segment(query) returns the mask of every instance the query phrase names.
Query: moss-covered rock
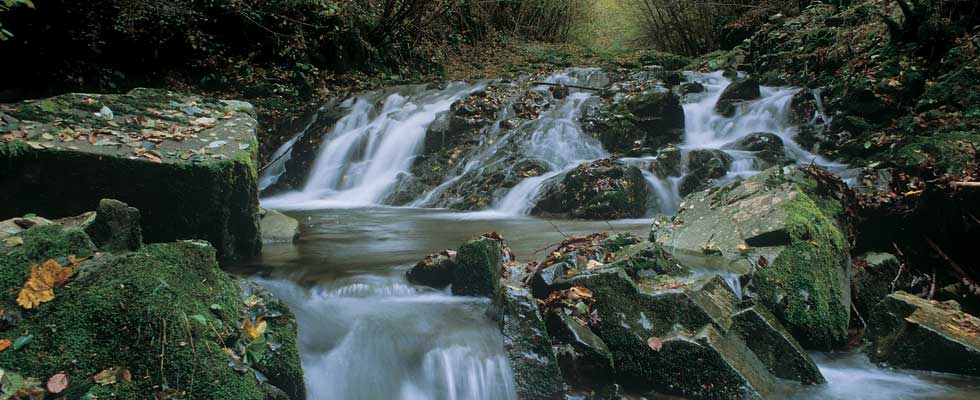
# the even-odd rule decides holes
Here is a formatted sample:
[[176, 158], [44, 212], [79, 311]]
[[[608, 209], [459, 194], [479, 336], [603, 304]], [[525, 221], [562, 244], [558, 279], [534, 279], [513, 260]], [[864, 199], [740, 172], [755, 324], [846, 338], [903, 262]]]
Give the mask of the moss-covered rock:
[[555, 344], [553, 349], [565, 381], [574, 386], [583, 387], [600, 387], [613, 381], [615, 369], [612, 356], [604, 342], [588, 327], [583, 325], [570, 316], [561, 311], [549, 310], [546, 314], [545, 320], [548, 332]]
[[759, 82], [754, 78], [734, 78], [730, 85], [726, 87], [720, 96], [715, 108], [717, 112], [725, 116], [729, 117], [733, 116], [741, 103], [757, 99], [761, 97], [760, 86]]
[[[660, 86], [646, 87], [642, 80], [638, 82], [629, 81], [623, 85], [637, 85], [641, 88], [626, 96], [606, 99], [596, 107], [589, 109], [583, 121], [584, 128], [598, 138], [607, 151], [624, 154], [651, 153], [668, 144], [682, 142], [685, 125], [684, 111], [679, 96]], [[661, 82], [658, 78], [652, 82]]]
[[682, 152], [677, 146], [669, 145], [658, 150], [656, 157], [650, 164], [650, 171], [654, 173], [658, 178], [664, 179], [668, 177], [681, 176], [682, 172]]
[[496, 303], [501, 313], [501, 329], [504, 336], [504, 347], [513, 370], [518, 397], [522, 399], [562, 399], [564, 392], [564, 384], [559, 366], [551, 345], [551, 339], [548, 334], [534, 298], [528, 290], [505, 284], [497, 297]]
[[702, 190], [709, 188], [715, 180], [725, 177], [735, 159], [723, 150], [693, 150], [688, 155], [688, 172], [681, 181], [679, 189], [680, 194], [683, 196]]
[[557, 214], [586, 219], [616, 219], [641, 217], [646, 214], [646, 202], [648, 194], [648, 188], [640, 170], [636, 167], [622, 164], [611, 159], [607, 159], [581, 165], [565, 175], [561, 181], [553, 184], [545, 189], [545, 193], [531, 212], [535, 214]]
[[257, 173], [254, 111], [239, 104], [158, 90], [138, 89], [123, 95], [68, 94], [49, 99], [1, 106], [0, 111], [19, 120], [18, 128], [10, 133], [14, 141], [0, 145], [0, 219], [33, 212], [55, 218], [77, 215], [90, 210], [103, 198], [117, 199], [142, 210], [142, 233], [149, 242], [167, 242], [179, 239], [204, 239], [214, 245], [223, 262], [255, 256], [261, 249], [258, 227]]
[[852, 294], [855, 307], [863, 318], [870, 318], [873, 308], [888, 295], [896, 291], [909, 289], [912, 283], [912, 273], [902, 273], [904, 267], [894, 255], [887, 253], [869, 252], [853, 258], [851, 273]]
[[685, 198], [681, 209], [672, 221], [660, 220], [655, 223], [651, 236], [684, 265], [719, 269], [739, 273], [751, 272], [747, 292], [772, 311], [805, 348], [829, 348], [842, 343], [846, 337], [850, 306], [849, 271], [849, 248], [843, 228], [837, 220], [843, 206], [828, 192], [824, 192], [813, 178], [801, 170], [789, 168], [773, 168], [747, 180], [693, 194]]
[[772, 133], [762, 132], [756, 132], [745, 136], [735, 142], [725, 145], [723, 148], [751, 152], [754, 157], [753, 167], [759, 170], [764, 170], [776, 166], [781, 166], [788, 163], [784, 150], [784, 145], [783, 141], [779, 136]]
[[[63, 370], [70, 378], [69, 397], [79, 398], [86, 393], [124, 399], [150, 398], [167, 388], [189, 398], [205, 399], [226, 398], [265, 400], [271, 392], [285, 393], [291, 398], [305, 398], [305, 393], [296, 342], [296, 325], [288, 311], [278, 303], [246, 300], [237, 280], [218, 269], [215, 249], [205, 242], [190, 241], [145, 246], [135, 252], [115, 255], [101, 254], [82, 262], [67, 286], [55, 290], [55, 299], [39, 305], [36, 310], [20, 310], [21, 319], [0, 330], [4, 338], [33, 337], [26, 346], [18, 350], [0, 352], [0, 368], [43, 380]], [[50, 225], [36, 227], [19, 234], [25, 243], [0, 254], [0, 283], [4, 294], [3, 309], [12, 312], [18, 309], [13, 300], [29, 273], [31, 263], [68, 256], [86, 257], [93, 254], [94, 246], [81, 229]], [[261, 352], [252, 352], [249, 366], [232, 358], [224, 349], [235, 349], [246, 333], [239, 329], [242, 319], [255, 318], [254, 313], [263, 315], [269, 328], [263, 337], [268, 342]], [[131, 373], [132, 381], [106, 386], [95, 386], [92, 375], [111, 367], [125, 368]]]
[[85, 228], [88, 235], [99, 248], [104, 251], [126, 251], [135, 250], [142, 246], [142, 237], [140, 211], [137, 209], [117, 200], [107, 199], [102, 199], [99, 203], [95, 219]]
[[497, 296], [501, 286], [500, 282], [504, 259], [504, 251], [502, 241], [487, 237], [481, 238], [469, 241], [460, 246], [456, 255], [456, 265], [452, 273], [452, 294], [460, 296], [481, 296], [493, 298]]
[[980, 376], [980, 319], [962, 312], [955, 302], [940, 303], [928, 301], [901, 291], [888, 296], [878, 304], [872, 312], [869, 322], [869, 337], [874, 344], [869, 349], [869, 354], [873, 360], [887, 363], [896, 367]]
[[752, 305], [735, 313], [732, 318], [734, 327], [747, 345], [772, 374], [778, 377], [801, 382], [807, 384], [815, 384], [827, 382], [818, 368], [806, 352], [782, 325], [775, 316], [762, 306]]
[[452, 283], [454, 278], [454, 272], [456, 268], [455, 251], [446, 250], [440, 253], [432, 254], [426, 257], [406, 272], [406, 277], [408, 281], [414, 284], [428, 286], [436, 288], [444, 288]]

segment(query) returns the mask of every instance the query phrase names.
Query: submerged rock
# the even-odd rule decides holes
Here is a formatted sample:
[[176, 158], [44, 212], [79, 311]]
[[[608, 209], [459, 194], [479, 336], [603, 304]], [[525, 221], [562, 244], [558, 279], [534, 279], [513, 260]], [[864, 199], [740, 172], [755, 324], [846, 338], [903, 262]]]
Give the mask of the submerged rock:
[[845, 341], [850, 308], [849, 267], [849, 244], [837, 218], [844, 208], [829, 189], [822, 189], [821, 184], [803, 170], [787, 168], [773, 168], [747, 180], [693, 194], [685, 198], [677, 215], [671, 220], [657, 220], [650, 235], [682, 264], [703, 266], [739, 273], [751, 273], [745, 291], [771, 310], [804, 347], [828, 349]]
[[955, 302], [931, 302], [901, 291], [889, 295], [873, 309], [869, 322], [869, 337], [874, 344], [869, 350], [871, 358], [879, 362], [885, 362], [894, 367], [980, 376], [980, 319], [962, 312]]
[[432, 254], [426, 257], [405, 273], [407, 280], [413, 284], [429, 286], [435, 288], [445, 288], [453, 282], [454, 274], [456, 267], [455, 257], [457, 253], [455, 251], [447, 250], [440, 253]]
[[564, 385], [560, 368], [552, 348], [551, 341], [537, 306], [535, 299], [528, 290], [508, 285], [504, 285], [496, 302], [501, 314], [501, 328], [504, 338], [504, 348], [507, 353], [514, 376], [518, 397], [522, 399], [563, 399]]
[[607, 159], [581, 165], [564, 176], [562, 180], [546, 188], [544, 194], [532, 211], [533, 214], [561, 214], [584, 219], [614, 219], [642, 217], [646, 212], [646, 203], [648, 192], [646, 182], [638, 168], [621, 164], [611, 159]]
[[[8, 218], [34, 212], [54, 219], [81, 214], [104, 198], [117, 199], [142, 211], [142, 234], [149, 242], [167, 242], [179, 239], [204, 239], [214, 245], [222, 263], [255, 256], [261, 249], [258, 222], [256, 118], [252, 109], [240, 103], [224, 103], [219, 100], [152, 89], [135, 89], [126, 94], [68, 94], [42, 100], [4, 106], [3, 112], [20, 120], [19, 128], [11, 134], [14, 141], [0, 144], [0, 204], [0, 218]], [[112, 110], [111, 116], [100, 111], [103, 107]]]
[[739, 78], [735, 77], [732, 82], [722, 93], [715, 108], [718, 113], [728, 117], [733, 117], [737, 109], [743, 102], [754, 100], [760, 98], [761, 94], [759, 82], [754, 78]]
[[260, 222], [261, 236], [264, 243], [292, 243], [300, 236], [300, 226], [299, 221], [278, 211], [269, 209], [263, 209]]

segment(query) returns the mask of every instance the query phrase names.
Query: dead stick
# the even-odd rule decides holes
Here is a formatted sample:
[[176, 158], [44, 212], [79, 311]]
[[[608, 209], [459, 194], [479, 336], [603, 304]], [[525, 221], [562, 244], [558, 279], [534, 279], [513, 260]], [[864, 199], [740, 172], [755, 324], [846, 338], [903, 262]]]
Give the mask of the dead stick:
[[599, 88], [567, 84], [554, 83], [542, 82], [532, 82], [532, 85], [540, 85], [560, 87], [564, 86], [565, 87], [583, 90], [599, 91], [603, 89]]
[[954, 188], [980, 188], [980, 182], [952, 182], [951, 185]]
[[944, 252], [939, 248], [937, 244], [927, 237], [925, 239], [931, 248], [939, 254], [960, 276], [963, 281], [971, 292], [980, 292], [980, 287], [967, 275], [965, 271]]

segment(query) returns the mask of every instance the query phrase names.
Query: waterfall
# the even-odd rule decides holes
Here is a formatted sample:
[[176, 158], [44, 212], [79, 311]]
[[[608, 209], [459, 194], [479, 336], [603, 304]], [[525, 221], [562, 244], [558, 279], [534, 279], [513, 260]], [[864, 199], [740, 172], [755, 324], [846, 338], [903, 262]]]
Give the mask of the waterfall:
[[323, 109], [324, 108], [320, 108], [300, 131], [276, 150], [270, 159], [273, 162], [267, 166], [260, 179], [258, 188], [260, 192], [264, 190], [277, 182], [280, 176], [286, 172], [286, 164], [291, 159], [293, 146], [312, 128]]
[[440, 113], [448, 111], [453, 103], [485, 85], [455, 83], [439, 91], [417, 86], [407, 88], [405, 93], [397, 91], [379, 101], [369, 95], [349, 99], [345, 106], [349, 108], [349, 113], [338, 121], [323, 144], [306, 184], [302, 190], [264, 199], [264, 205], [271, 208], [290, 209], [369, 206], [379, 205], [398, 183], [400, 177], [408, 174], [413, 161], [419, 152], [428, 127]]
[[[574, 91], [555, 108], [542, 114], [540, 118], [531, 123], [532, 134], [529, 141], [523, 144], [523, 154], [529, 158], [545, 163], [551, 171], [536, 177], [525, 178], [496, 203], [495, 210], [501, 213], [515, 215], [526, 215], [534, 206], [546, 182], [557, 176], [562, 175], [584, 162], [595, 160], [609, 156], [595, 138], [583, 132], [579, 119], [583, 109], [589, 102], [597, 100], [597, 96], [592, 92]], [[546, 82], [591, 87], [600, 87], [607, 79], [600, 69], [570, 69], [564, 72], [549, 77]], [[540, 85], [536, 90], [545, 91]]]

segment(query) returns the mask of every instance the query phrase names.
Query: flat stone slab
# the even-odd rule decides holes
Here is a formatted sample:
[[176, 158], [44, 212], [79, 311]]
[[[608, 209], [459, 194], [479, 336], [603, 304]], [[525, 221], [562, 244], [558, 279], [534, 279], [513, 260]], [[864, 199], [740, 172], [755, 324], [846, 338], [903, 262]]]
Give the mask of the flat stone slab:
[[258, 226], [256, 121], [254, 109], [248, 103], [213, 99], [152, 89], [136, 89], [126, 94], [67, 94], [47, 99], [0, 105], [0, 189], [0, 220], [32, 213], [58, 218], [76, 215], [95, 209], [101, 198], [117, 199], [142, 210], [143, 232], [147, 242], [167, 242], [182, 239], [204, 239], [215, 247], [223, 263], [256, 255], [262, 249]]

